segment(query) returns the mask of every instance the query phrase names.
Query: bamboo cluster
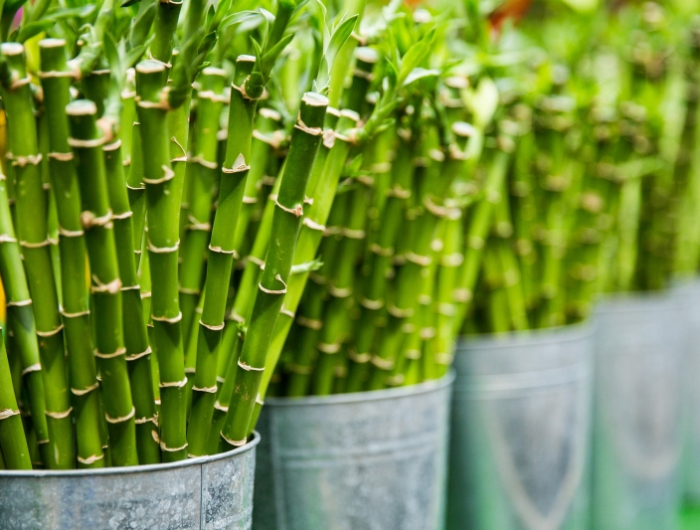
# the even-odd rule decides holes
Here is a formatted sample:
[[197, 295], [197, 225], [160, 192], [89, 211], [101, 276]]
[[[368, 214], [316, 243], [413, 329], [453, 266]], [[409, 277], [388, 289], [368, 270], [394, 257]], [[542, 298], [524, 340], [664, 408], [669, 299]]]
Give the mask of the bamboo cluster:
[[[455, 338], [462, 332], [503, 331], [558, 325], [585, 318], [595, 294], [604, 289], [661, 288], [674, 270], [695, 271], [700, 254], [696, 141], [698, 33], [679, 45], [657, 5], [587, 28], [608, 36], [559, 57], [538, 31], [508, 29], [496, 40], [471, 3], [440, 14], [394, 1], [384, 6], [359, 0], [345, 2], [149, 0], [70, 5], [45, 0], [4, 5], [0, 27], [0, 89], [7, 131], [0, 182], [0, 274], [6, 297], [6, 323], [0, 351], [0, 467], [63, 469], [160, 463], [211, 454], [245, 445], [268, 394], [296, 396], [381, 389], [438, 378], [449, 370]], [[686, 117], [674, 135], [666, 130], [668, 102]], [[615, 63], [612, 88], [595, 61]], [[636, 36], [631, 46], [612, 46], [618, 33]], [[674, 97], [676, 84], [685, 88], [685, 96]]]

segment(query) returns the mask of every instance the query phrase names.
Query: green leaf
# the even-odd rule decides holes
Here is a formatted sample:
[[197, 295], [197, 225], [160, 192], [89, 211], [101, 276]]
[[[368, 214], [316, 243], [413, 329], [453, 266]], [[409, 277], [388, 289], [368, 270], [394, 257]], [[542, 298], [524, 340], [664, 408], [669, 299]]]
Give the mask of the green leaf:
[[88, 5], [72, 8], [61, 8], [49, 10], [46, 16], [54, 20], [75, 19], [73, 18], [83, 19], [88, 17], [95, 12], [96, 8], [95, 4], [88, 4]]
[[404, 81], [403, 86], [407, 86], [416, 81], [423, 78], [440, 76], [441, 71], [434, 69], [426, 69], [419, 67], [412, 70], [409, 74]]
[[288, 44], [292, 41], [296, 34], [290, 32], [282, 37], [276, 44], [267, 51], [262, 58], [261, 70], [266, 77], [271, 70], [277, 58]]
[[23, 43], [42, 32], [47, 31], [55, 25], [56, 21], [52, 19], [45, 19], [23, 25], [18, 31], [16, 39], [17, 42]]
[[321, 90], [325, 90], [329, 86], [330, 78], [330, 72], [336, 57], [351, 35], [355, 27], [358, 17], [359, 16], [355, 15], [342, 23], [336, 28], [329, 41], [322, 58], [319, 67], [319, 71], [316, 80], [316, 84]]
[[140, 2], [142, 0], [126, 0], [119, 6], [123, 8], [129, 7], [136, 4]]
[[143, 44], [147, 39], [156, 16], [156, 4], [153, 3], [140, 13], [134, 21], [130, 31], [129, 43], [132, 48]]
[[[246, 24], [249, 29], [253, 29], [266, 21], [264, 15], [258, 11], [242, 11], [227, 16], [222, 19], [220, 24], [217, 30], [222, 30], [234, 25], [241, 24]], [[254, 26], [250, 26], [251, 22]]]
[[434, 28], [422, 39], [410, 47], [406, 53], [402, 58], [397, 80], [399, 85], [402, 85], [410, 73], [422, 63], [428, 56], [432, 47], [435, 33]]
[[122, 71], [122, 66], [121, 59], [117, 43], [110, 32], [105, 32], [103, 45], [104, 53], [109, 65], [110, 69], [116, 74]]
[[151, 35], [143, 44], [134, 47], [127, 52], [124, 58], [124, 65], [126, 69], [133, 67], [141, 58], [148, 48], [155, 37], [155, 35]]
[[475, 123], [479, 128], [484, 129], [492, 120], [498, 108], [499, 102], [499, 92], [496, 83], [487, 77], [481, 79], [476, 89], [471, 98], [470, 105], [472, 112], [474, 113]]

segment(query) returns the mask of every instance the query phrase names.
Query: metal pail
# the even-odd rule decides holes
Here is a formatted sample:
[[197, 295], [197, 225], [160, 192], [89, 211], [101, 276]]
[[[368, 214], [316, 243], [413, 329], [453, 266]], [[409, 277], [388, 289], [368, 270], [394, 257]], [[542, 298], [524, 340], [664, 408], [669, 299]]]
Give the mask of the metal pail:
[[589, 498], [592, 366], [592, 327], [588, 324], [508, 334], [466, 337], [459, 342], [455, 363], [457, 374], [453, 399], [448, 499], [447, 530], [587, 530], [589, 521]]
[[450, 394], [454, 376], [450, 375], [440, 380], [412, 386], [378, 391], [317, 397], [267, 399], [258, 425], [262, 438], [257, 455], [254, 520], [254, 530], [443, 530]]
[[173, 463], [133, 467], [62, 471], [0, 471], [0, 530], [183, 530], [206, 529], [247, 530], [251, 528], [256, 446], [261, 438], [256, 433], [254, 438], [245, 446], [226, 453]]
[[594, 530], [671, 530], [677, 527], [681, 496], [679, 465], [683, 436], [682, 406], [684, 399], [684, 366], [686, 345], [684, 320], [678, 297], [665, 293], [616, 295], [605, 298], [596, 310], [596, 376], [594, 420], [593, 515]]

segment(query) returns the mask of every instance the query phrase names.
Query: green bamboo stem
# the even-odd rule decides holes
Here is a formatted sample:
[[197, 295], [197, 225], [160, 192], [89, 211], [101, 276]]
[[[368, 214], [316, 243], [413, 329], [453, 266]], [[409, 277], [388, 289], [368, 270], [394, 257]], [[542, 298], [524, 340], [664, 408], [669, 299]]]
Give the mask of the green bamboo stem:
[[233, 245], [246, 182], [250, 168], [252, 136], [257, 99], [246, 96], [255, 62], [252, 56], [240, 56], [237, 60], [231, 94], [227, 151], [221, 176], [218, 204], [210, 242], [204, 293], [205, 299], [202, 316], [199, 323], [197, 350], [197, 362], [193, 389], [192, 410], [188, 432], [189, 452], [197, 457], [206, 454], [208, 428], [212, 421], [216, 399], [217, 385], [218, 351], [223, 333], [229, 280], [232, 272], [233, 261], [238, 252]]
[[182, 324], [185, 342], [187, 344], [195, 307], [202, 288], [204, 268], [211, 230], [211, 220], [213, 192], [220, 169], [217, 160], [217, 135], [220, 115], [224, 102], [223, 92], [226, 74], [223, 70], [209, 67], [205, 69], [200, 76], [200, 89], [197, 94], [197, 118], [194, 126], [195, 150], [191, 161], [192, 171], [188, 201], [188, 216], [185, 226], [185, 237], [183, 242], [182, 263], [180, 269], [180, 304], [183, 317]]
[[22, 379], [27, 390], [27, 401], [25, 405], [32, 417], [36, 433], [35, 442], [39, 440], [44, 460], [49, 461], [49, 455], [44, 454], [49, 448], [49, 432], [45, 413], [46, 409], [43, 378], [33, 310], [28, 286], [19, 246], [14, 229], [7, 193], [7, 179], [0, 175], [0, 273], [6, 298], [8, 351], [15, 357], [17, 366], [14, 371], [20, 375], [15, 388], [21, 391]]
[[181, 314], [179, 306], [178, 280], [179, 216], [183, 182], [177, 179], [171, 165], [170, 138], [167, 123], [168, 105], [164, 101], [164, 82], [165, 66], [154, 61], [143, 61], [136, 66], [137, 108], [141, 130], [147, 207], [149, 265], [152, 284], [151, 313], [153, 324], [153, 339], [151, 343], [155, 348], [159, 368], [161, 404], [159, 417], [161, 453], [164, 462], [181, 460], [187, 457], [186, 424], [186, 395], [185, 388], [187, 380], [184, 370], [184, 353], [181, 330]]
[[[325, 224], [329, 216], [339, 181], [352, 145], [349, 137], [343, 134], [356, 125], [359, 118], [355, 111], [345, 110], [340, 112], [336, 128], [338, 132], [330, 132], [336, 117], [331, 110], [331, 118], [325, 121], [323, 148], [319, 149], [320, 157], [316, 157], [310, 178], [307, 193], [313, 200], [303, 221], [295, 251], [293, 265], [300, 270], [290, 276], [287, 283], [287, 293], [284, 298], [282, 309], [275, 325], [267, 356], [268, 367], [264, 372], [259, 391], [260, 398], [256, 404], [253, 427], [256, 421], [276, 364], [281, 354], [310, 273], [309, 265], [315, 257], [325, 230]], [[328, 148], [327, 154], [323, 149]]]
[[2, 460], [1, 468], [10, 469], [32, 469], [32, 464], [29, 449], [25, 435], [21, 417], [15, 396], [10, 374], [10, 368], [5, 348], [5, 341], [0, 339], [0, 448]]
[[87, 251], [84, 233], [81, 223], [81, 201], [78, 181], [73, 164], [73, 155], [68, 142], [70, 135], [66, 107], [70, 99], [69, 91], [72, 72], [67, 68], [65, 42], [57, 39], [45, 39], [40, 42], [42, 70], [42, 87], [45, 93], [44, 102], [49, 123], [49, 161], [53, 192], [61, 199], [56, 201], [60, 238], [59, 246], [61, 262], [62, 312], [70, 372], [72, 400], [75, 407], [77, 448], [77, 459], [79, 467], [104, 467], [104, 458], [100, 433], [100, 410], [97, 374], [89, 315], [90, 296], [86, 283], [87, 272], [85, 256]]
[[287, 282], [291, 271], [296, 241], [301, 223], [306, 188], [323, 132], [322, 128], [328, 102], [325, 97], [312, 93], [308, 93], [303, 96], [298, 118], [293, 132], [284, 175], [276, 201], [278, 207], [275, 211], [272, 223], [272, 236], [244, 345], [238, 363], [241, 369], [236, 372], [236, 388], [222, 433], [222, 449], [243, 445], [250, 433], [249, 429], [266, 361], [268, 347], [287, 289]]
[[72, 427], [72, 413], [63, 344], [63, 325], [60, 318], [46, 219], [42, 213], [46, 211], [46, 198], [42, 185], [39, 166], [40, 160], [37, 142], [36, 124], [33, 112], [31, 91], [26, 70], [24, 49], [22, 45], [14, 43], [3, 43], [0, 49], [7, 63], [10, 74], [8, 82], [2, 87], [9, 133], [12, 138], [12, 160], [16, 182], [16, 205], [19, 242], [22, 251], [34, 312], [44, 378], [47, 420], [49, 431], [49, 459], [45, 464], [52, 469], [65, 469], [75, 467], [74, 437]]
[[374, 345], [375, 331], [378, 319], [386, 307], [387, 289], [387, 277], [395, 251], [395, 247], [407, 201], [411, 194], [413, 175], [415, 168], [412, 152], [416, 142], [413, 135], [407, 130], [401, 129], [399, 133], [399, 141], [396, 159], [392, 171], [392, 184], [387, 193], [386, 205], [383, 213], [380, 231], [376, 239], [370, 246], [371, 253], [369, 268], [370, 273], [365, 291], [359, 301], [362, 307], [355, 334], [355, 341], [350, 353], [350, 363], [347, 387], [348, 392], [355, 392], [361, 390], [368, 375], [372, 355], [371, 350]]
[[152, 384], [151, 353], [135, 259], [132, 249], [134, 236], [131, 222], [133, 214], [130, 209], [121, 156], [121, 140], [103, 146], [110, 204], [113, 215], [114, 233], [120, 278], [122, 283], [121, 291], [124, 340], [132, 397], [134, 403], [139, 463], [148, 464], [160, 462], [160, 451], [154, 432], [157, 436], [157, 418]]
[[69, 143], [75, 155], [75, 166], [80, 189], [82, 208], [80, 218], [87, 246], [91, 278], [90, 287], [93, 304], [92, 310], [95, 333], [95, 353], [102, 377], [103, 399], [106, 419], [108, 423], [110, 454], [114, 466], [138, 465], [133, 403], [126, 360], [124, 337], [121, 289], [123, 285], [119, 275], [118, 260], [114, 231], [114, 215], [110, 206], [103, 150], [104, 140], [96, 125], [97, 107], [91, 101], [79, 100], [66, 106], [70, 127]]

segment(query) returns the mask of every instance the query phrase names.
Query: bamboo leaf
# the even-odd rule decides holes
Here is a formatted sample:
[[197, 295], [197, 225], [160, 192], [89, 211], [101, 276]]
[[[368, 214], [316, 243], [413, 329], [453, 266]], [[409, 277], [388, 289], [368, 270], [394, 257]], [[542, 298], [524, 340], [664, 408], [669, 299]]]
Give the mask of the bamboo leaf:
[[355, 15], [342, 23], [336, 28], [329, 41], [326, 48], [319, 67], [319, 71], [316, 80], [317, 85], [322, 92], [328, 87], [330, 80], [330, 71], [337, 55], [349, 38], [355, 27], [358, 17], [359, 16]]
[[144, 43], [147, 39], [156, 16], [156, 4], [150, 4], [144, 11], [140, 13], [134, 21], [130, 31], [129, 42], [131, 48], [136, 47]]
[[54, 26], [56, 22], [52, 19], [45, 19], [23, 25], [16, 34], [16, 41], [22, 43], [43, 32], [48, 30]]
[[440, 71], [433, 69], [426, 69], [419, 67], [412, 70], [403, 82], [403, 86], [407, 86], [420, 79], [431, 77], [436, 77], [440, 75]]
[[401, 60], [401, 67], [400, 67], [397, 80], [399, 85], [402, 85], [410, 73], [424, 61], [429, 54], [432, 47], [435, 34], [434, 28], [422, 39], [413, 45], [409, 49]]

